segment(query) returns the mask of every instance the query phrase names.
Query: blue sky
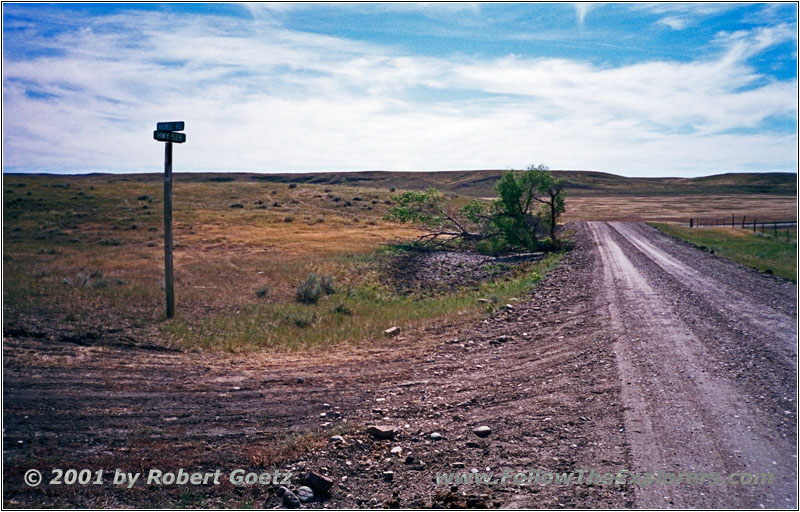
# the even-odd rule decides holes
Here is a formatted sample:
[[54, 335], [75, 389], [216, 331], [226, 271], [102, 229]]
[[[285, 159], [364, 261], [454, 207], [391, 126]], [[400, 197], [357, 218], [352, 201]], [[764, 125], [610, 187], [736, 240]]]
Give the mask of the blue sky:
[[22, 4], [4, 3], [3, 10], [3, 168], [5, 172], [161, 172], [163, 153], [151, 135], [157, 121], [186, 120], [187, 143], [175, 149], [175, 171], [242, 171], [271, 172], [517, 168], [543, 163], [554, 169], [590, 169], [632, 176], [699, 176], [729, 171], [797, 171], [797, 6], [791, 3], [511, 4]]

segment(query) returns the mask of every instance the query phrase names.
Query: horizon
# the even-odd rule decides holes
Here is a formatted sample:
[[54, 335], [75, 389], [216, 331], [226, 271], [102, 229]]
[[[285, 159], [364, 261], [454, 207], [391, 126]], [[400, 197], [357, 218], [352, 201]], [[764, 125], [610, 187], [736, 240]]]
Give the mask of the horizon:
[[[225, 174], [288, 175], [295, 174], [299, 175], [314, 174], [399, 173], [435, 173], [494, 172], [522, 171], [525, 169], [450, 169], [446, 170], [369, 170], [321, 171], [273, 172], [261, 171], [195, 171], [189, 170], [173, 171], [172, 175], [187, 174]], [[692, 176], [631, 176], [603, 171], [562, 169], [547, 169], [552, 172], [567, 173], [581, 173], [604, 174], [630, 179], [683, 179], [706, 178], [728, 175], [758, 175], [781, 174], [798, 175], [798, 171], [772, 171], [750, 172], [746, 171], [732, 172], [724, 172], [712, 174]], [[36, 176], [57, 176], [70, 177], [103, 176], [154, 175], [161, 174], [163, 171], [134, 171], [116, 172], [100, 171], [65, 173], [25, 171], [3, 171], [3, 175]]]
[[688, 178], [732, 173], [797, 172], [797, 5], [780, 3], [518, 4], [3, 4], [3, 174], [133, 174], [162, 172], [163, 148], [151, 137], [157, 121], [185, 120], [187, 141], [174, 149], [175, 173], [232, 172], [272, 174], [322, 172], [443, 172], [472, 169], [500, 170], [542, 163], [554, 169], [587, 169], [632, 178]]

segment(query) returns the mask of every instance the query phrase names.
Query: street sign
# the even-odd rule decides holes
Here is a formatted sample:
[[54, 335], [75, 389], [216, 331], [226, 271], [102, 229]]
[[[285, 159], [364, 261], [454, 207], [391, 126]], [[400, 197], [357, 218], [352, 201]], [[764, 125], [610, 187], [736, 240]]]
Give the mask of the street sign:
[[163, 131], [155, 130], [154, 133], [154, 139], [158, 141], [168, 142], [183, 143], [186, 141], [186, 134], [169, 131]]
[[182, 120], [177, 122], [161, 122], [157, 123], [157, 131], [183, 131], [185, 124]]
[[173, 267], [172, 226], [172, 156], [173, 150], [172, 143], [185, 143], [187, 134], [178, 132], [184, 130], [185, 124], [182, 120], [177, 122], [159, 122], [153, 136], [155, 140], [165, 142], [164, 187], [164, 227], [165, 271], [166, 318], [174, 318], [174, 308]]

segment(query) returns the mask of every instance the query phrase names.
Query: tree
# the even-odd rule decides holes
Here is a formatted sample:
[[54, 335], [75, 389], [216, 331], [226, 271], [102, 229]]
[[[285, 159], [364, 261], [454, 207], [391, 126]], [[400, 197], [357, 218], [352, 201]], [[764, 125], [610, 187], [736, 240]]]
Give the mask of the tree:
[[557, 247], [561, 244], [556, 235], [557, 223], [559, 217], [565, 210], [565, 192], [566, 180], [563, 178], [554, 178], [547, 167], [543, 165], [537, 166], [530, 165], [526, 171], [535, 174], [533, 179], [537, 184], [537, 189], [538, 195], [535, 196], [535, 200], [543, 205], [545, 219], [549, 228], [550, 238], [555, 246]]
[[384, 217], [389, 220], [419, 224], [427, 233], [419, 238], [419, 242], [448, 241], [464, 241], [477, 242], [487, 239], [494, 248], [520, 247], [529, 250], [536, 250], [539, 246], [539, 228], [547, 225], [553, 246], [557, 248], [560, 244], [556, 234], [558, 217], [565, 211], [564, 194], [565, 180], [554, 178], [546, 166], [530, 166], [524, 171], [509, 171], [502, 176], [495, 186], [498, 198], [490, 203], [473, 200], [458, 210], [448, 206], [439, 192], [432, 187], [425, 191], [409, 191], [393, 197], [396, 204]]
[[470, 205], [459, 210], [447, 205], [441, 193], [431, 186], [427, 191], [406, 191], [392, 198], [395, 204], [384, 217], [387, 221], [410, 222], [418, 225], [428, 233], [418, 237], [418, 242], [442, 242], [449, 243], [459, 240], [477, 241], [485, 238], [485, 234], [476, 230], [477, 226], [473, 223], [465, 212]]
[[542, 220], [541, 213], [536, 202], [538, 185], [537, 176], [530, 172], [516, 173], [512, 171], [504, 174], [495, 186], [498, 197], [491, 206], [491, 223], [504, 238], [506, 243], [512, 246], [520, 246], [530, 250], [535, 250], [538, 244], [537, 229]]

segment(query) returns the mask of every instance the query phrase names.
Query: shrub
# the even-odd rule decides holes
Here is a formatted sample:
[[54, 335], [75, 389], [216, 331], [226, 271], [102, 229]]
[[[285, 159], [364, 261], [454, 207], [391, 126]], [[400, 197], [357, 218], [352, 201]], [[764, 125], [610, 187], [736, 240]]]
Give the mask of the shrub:
[[316, 223], [322, 223], [324, 222], [324, 218], [323, 217], [319, 217], [316, 219]]
[[294, 217], [292, 216], [287, 216], [284, 218], [284, 222], [292, 222], [294, 221]]
[[299, 313], [301, 314], [290, 314], [286, 316], [287, 321], [294, 324], [297, 328], [306, 328], [310, 326], [318, 320], [316, 313], [306, 314]]
[[235, 203], [230, 205], [230, 208], [244, 208], [244, 205], [240, 203]]
[[323, 291], [320, 280], [316, 273], [311, 272], [307, 277], [298, 287], [297, 292], [297, 301], [306, 304], [316, 304], [323, 293]]
[[142, 201], [148, 201], [148, 202], [152, 201], [152, 198], [148, 195], [144, 194], [139, 196], [138, 196], [137, 200]]
[[289, 184], [288, 188], [291, 189], [293, 189], [297, 187], [297, 184], [293, 183], [291, 184]]
[[336, 293], [333, 276], [328, 274], [320, 276], [320, 286], [322, 290], [326, 295], [330, 295]]
[[341, 314], [349, 316], [352, 315], [352, 309], [342, 302], [340, 302], [333, 308], [332, 312], [335, 314]]
[[257, 288], [255, 292], [255, 295], [259, 298], [263, 298], [267, 296], [269, 294], [271, 290], [269, 286], [262, 286], [258, 288]]

